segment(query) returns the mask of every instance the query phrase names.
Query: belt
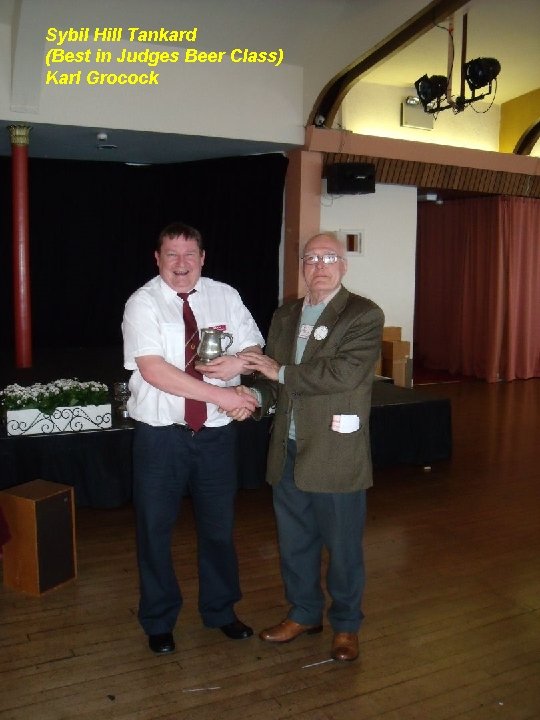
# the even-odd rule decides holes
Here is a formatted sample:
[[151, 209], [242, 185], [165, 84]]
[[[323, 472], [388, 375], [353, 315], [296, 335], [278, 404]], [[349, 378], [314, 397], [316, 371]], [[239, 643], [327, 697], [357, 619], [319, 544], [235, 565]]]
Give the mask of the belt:
[[197, 433], [208, 429], [207, 427], [203, 425], [200, 429], [201, 430], [197, 431], [190, 427], [189, 425], [185, 424], [177, 423], [173, 423], [175, 427], [176, 427], [181, 430], [186, 432], [190, 432], [193, 436]]

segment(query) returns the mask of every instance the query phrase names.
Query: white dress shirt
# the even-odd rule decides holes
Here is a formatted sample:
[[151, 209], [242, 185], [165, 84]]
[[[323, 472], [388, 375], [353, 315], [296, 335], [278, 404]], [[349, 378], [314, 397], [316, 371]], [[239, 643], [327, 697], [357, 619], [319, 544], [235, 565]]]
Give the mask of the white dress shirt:
[[[124, 341], [124, 367], [133, 371], [129, 384], [131, 394], [127, 406], [130, 417], [154, 426], [161, 426], [184, 422], [184, 398], [159, 390], [145, 381], [137, 368], [136, 358], [151, 355], [163, 357], [166, 361], [180, 369], [184, 370], [185, 345], [182, 300], [158, 275], [132, 294], [126, 304], [122, 326]], [[189, 301], [199, 328], [216, 328], [232, 334], [233, 342], [227, 353], [233, 354], [253, 345], [264, 346], [264, 340], [252, 316], [243, 303], [238, 292], [230, 286], [202, 276], [195, 286], [195, 292], [189, 296]], [[217, 427], [228, 424], [231, 420], [213, 404], [207, 403], [207, 416], [206, 426]], [[206, 382], [223, 387], [240, 385], [240, 375], [228, 381], [205, 378]]]

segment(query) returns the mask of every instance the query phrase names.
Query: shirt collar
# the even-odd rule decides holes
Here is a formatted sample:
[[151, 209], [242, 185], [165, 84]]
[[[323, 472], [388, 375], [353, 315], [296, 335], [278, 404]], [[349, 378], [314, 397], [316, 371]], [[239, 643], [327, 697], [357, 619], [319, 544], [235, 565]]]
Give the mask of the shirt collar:
[[[325, 306], [334, 298], [341, 289], [341, 285], [337, 288], [321, 301], [317, 304], [322, 304]], [[312, 306], [309, 293], [305, 296], [303, 304], [303, 308], [310, 306]]]
[[[160, 275], [158, 275], [160, 286], [162, 291], [166, 297], [177, 297], [177, 292], [168, 285], [163, 279]], [[201, 283], [202, 277], [200, 277], [195, 285], [193, 289], [199, 291], [201, 288]]]

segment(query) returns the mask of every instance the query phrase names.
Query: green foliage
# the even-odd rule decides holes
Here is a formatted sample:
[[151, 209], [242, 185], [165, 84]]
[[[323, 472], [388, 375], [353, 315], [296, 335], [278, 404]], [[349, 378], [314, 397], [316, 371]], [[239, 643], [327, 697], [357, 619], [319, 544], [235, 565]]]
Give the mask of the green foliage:
[[26, 387], [15, 384], [9, 385], [0, 392], [0, 406], [5, 410], [37, 409], [45, 415], [52, 415], [57, 407], [67, 407], [105, 404], [109, 402], [109, 390], [106, 384], [95, 381], [82, 382], [75, 379], [59, 379], [47, 384], [37, 383]]

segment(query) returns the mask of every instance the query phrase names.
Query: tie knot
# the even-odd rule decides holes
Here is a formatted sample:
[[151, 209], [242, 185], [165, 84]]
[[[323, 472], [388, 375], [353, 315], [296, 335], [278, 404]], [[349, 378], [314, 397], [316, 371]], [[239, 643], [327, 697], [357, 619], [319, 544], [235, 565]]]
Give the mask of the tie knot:
[[177, 294], [184, 302], [188, 300], [188, 296], [196, 292], [196, 291], [197, 290], [193, 289], [187, 293], [177, 293]]

